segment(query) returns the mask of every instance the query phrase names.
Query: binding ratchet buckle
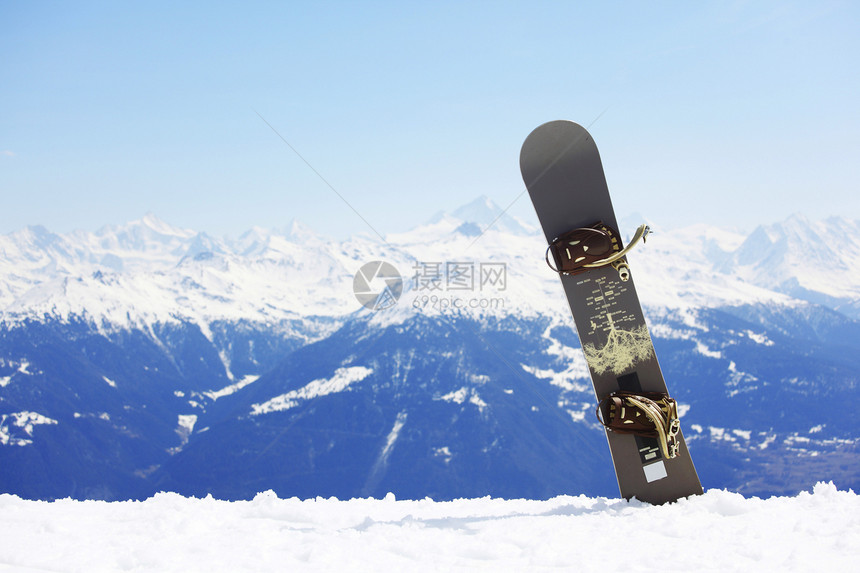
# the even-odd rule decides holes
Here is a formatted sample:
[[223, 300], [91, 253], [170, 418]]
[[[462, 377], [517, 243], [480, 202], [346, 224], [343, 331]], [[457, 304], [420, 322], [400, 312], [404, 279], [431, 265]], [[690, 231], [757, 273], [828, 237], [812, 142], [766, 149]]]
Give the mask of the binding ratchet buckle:
[[[625, 256], [640, 240], [644, 242], [651, 229], [645, 224], [639, 226], [627, 247], [623, 247], [618, 231], [600, 221], [591, 226], [574, 229], [558, 237], [549, 244], [546, 253], [546, 260], [549, 267], [560, 274], [575, 275], [591, 269], [610, 265], [617, 270], [622, 281], [626, 281], [631, 277]], [[552, 254], [553, 262], [549, 261]]]
[[657, 439], [664, 458], [671, 459], [677, 456], [680, 450], [680, 424], [676, 401], [664, 393], [644, 392], [640, 393], [617, 391], [604, 398], [599, 404], [597, 410], [597, 419], [609, 430], [618, 433], [628, 433]]

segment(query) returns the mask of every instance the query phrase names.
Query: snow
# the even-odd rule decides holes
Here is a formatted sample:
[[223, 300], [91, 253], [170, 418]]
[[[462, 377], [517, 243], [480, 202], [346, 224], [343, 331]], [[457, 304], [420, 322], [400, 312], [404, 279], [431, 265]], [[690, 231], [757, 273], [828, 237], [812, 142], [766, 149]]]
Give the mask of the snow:
[[717, 489], [664, 507], [613, 499], [561, 496], [547, 500], [463, 499], [448, 502], [396, 500], [391, 493], [383, 499], [280, 499], [271, 492], [260, 493], [251, 501], [227, 502], [208, 497], [200, 500], [164, 492], [142, 502], [57, 501], [49, 502], [26, 501], [11, 495], [0, 495], [0, 571], [258, 571], [403, 571], [470, 570], [683, 571], [800, 571], [851, 570], [860, 557], [860, 500], [854, 492], [839, 491], [831, 484], [819, 483], [811, 493], [767, 499], [750, 498]]
[[441, 397], [440, 400], [451, 402], [458, 404], [463, 404], [467, 398], [469, 390], [462, 386], [459, 390], [449, 393]]
[[461, 388], [457, 390], [440, 397], [439, 400], [450, 402], [458, 404], [462, 404], [468, 400], [469, 403], [477, 407], [482, 414], [487, 405], [487, 403], [482, 399], [474, 388], [461, 387]]
[[[0, 415], [0, 445], [26, 446], [32, 444], [32, 436], [33, 438], [35, 426], [42, 425], [57, 425], [58, 421], [38, 413], [29, 411], [22, 411], [20, 412]], [[19, 437], [22, 431], [27, 437], [25, 438]]]
[[700, 341], [696, 341], [696, 351], [704, 356], [715, 359], [720, 359], [723, 357], [721, 352], [717, 351], [710, 350], [705, 344]]
[[260, 415], [289, 409], [298, 405], [303, 401], [310, 400], [316, 397], [344, 391], [353, 383], [364, 379], [372, 373], [372, 369], [361, 366], [338, 368], [331, 378], [313, 380], [301, 388], [275, 397], [265, 402], [252, 405], [251, 415]]
[[235, 393], [259, 379], [259, 375], [246, 375], [238, 382], [227, 386], [217, 391], [213, 391], [203, 392], [203, 395], [216, 402], [220, 398], [231, 395]]
[[399, 436], [400, 432], [405, 424], [408, 415], [405, 411], [399, 413], [393, 426], [386, 439], [386, 442], [380, 456], [380, 462], [385, 463], [393, 447]]
[[191, 414], [193, 415], [178, 415], [178, 426], [177, 431], [185, 440], [191, 434], [199, 416]]
[[[364, 310], [353, 295], [353, 276], [363, 264], [379, 259], [394, 264], [404, 279], [404, 291], [396, 307], [374, 314], [375, 325], [400, 323], [419, 313], [435, 316], [440, 314], [557, 316], [562, 292], [557, 276], [542, 261], [546, 243], [539, 229], [505, 214], [484, 196], [449, 214], [439, 214], [424, 225], [406, 232], [379, 237], [357, 235], [340, 242], [319, 235], [295, 221], [285, 230], [252, 229], [237, 239], [217, 239], [192, 230], [175, 228], [151, 215], [121, 226], [108, 226], [96, 232], [53, 233], [39, 226], [0, 236], [0, 320], [12, 323], [51, 315], [67, 321], [78, 317], [109, 331], [182, 321], [197, 324], [208, 337], [210, 323], [221, 320], [275, 324], [322, 318], [338, 320]], [[654, 233], [628, 256], [637, 279], [637, 290], [645, 307], [673, 315], [695, 330], [697, 309], [760, 303], [796, 305], [802, 300], [850, 308], [860, 296], [860, 222], [836, 218], [814, 222], [796, 217], [759, 229], [748, 235], [704, 225], [668, 230], [654, 224]], [[441, 270], [437, 281], [419, 281], [434, 264]], [[630, 232], [640, 221], [624, 222], [621, 233]], [[455, 267], [454, 280], [445, 272], [449, 264]]]
[[[733, 260], [736, 274], [751, 282], [767, 287], [782, 289], [786, 292], [806, 289], [838, 298], [857, 299], [859, 289], [856, 281], [844, 280], [846, 276], [857, 276], [860, 271], [860, 246], [856, 241], [857, 221], [834, 217], [819, 221], [811, 221], [799, 213], [778, 224], [759, 226], [735, 251]], [[814, 272], [797, 273], [797, 269], [812, 268]]]
[[587, 364], [584, 356], [579, 348], [572, 348], [564, 344], [552, 336], [552, 330], [559, 323], [553, 320], [541, 335], [549, 344], [544, 352], [558, 363], [559, 370], [538, 368], [527, 364], [520, 364], [521, 368], [537, 378], [547, 380], [550, 384], [571, 392], [588, 392], [592, 388]]
[[25, 360], [19, 363], [12, 361], [7, 361], [1, 358], [0, 359], [0, 367], [8, 366], [13, 368], [17, 365], [15, 373], [5, 376], [0, 376], [0, 388], [8, 386], [12, 381], [16, 373], [27, 375], [34, 375], [28, 369], [31, 365]]

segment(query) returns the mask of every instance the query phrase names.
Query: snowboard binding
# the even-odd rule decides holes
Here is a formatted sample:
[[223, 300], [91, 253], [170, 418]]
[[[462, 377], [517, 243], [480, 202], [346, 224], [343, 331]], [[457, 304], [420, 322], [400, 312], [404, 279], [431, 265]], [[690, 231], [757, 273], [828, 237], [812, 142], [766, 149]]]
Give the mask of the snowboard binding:
[[[551, 269], [560, 274], [571, 275], [579, 274], [591, 269], [610, 265], [617, 270], [622, 281], [629, 281], [630, 273], [625, 256], [640, 239], [644, 242], [651, 229], [643, 223], [637, 230], [629, 245], [623, 249], [618, 232], [602, 222], [598, 222], [591, 226], [574, 229], [562, 235], [551, 242], [546, 251], [546, 262]], [[550, 260], [551, 254], [555, 267]]]
[[608, 430], [619, 433], [626, 433], [658, 439], [664, 458], [669, 459], [676, 457], [680, 450], [679, 434], [680, 430], [680, 422], [677, 411], [677, 402], [667, 395], [657, 392], [646, 392], [640, 393], [616, 391], [599, 402], [596, 413], [598, 419]]

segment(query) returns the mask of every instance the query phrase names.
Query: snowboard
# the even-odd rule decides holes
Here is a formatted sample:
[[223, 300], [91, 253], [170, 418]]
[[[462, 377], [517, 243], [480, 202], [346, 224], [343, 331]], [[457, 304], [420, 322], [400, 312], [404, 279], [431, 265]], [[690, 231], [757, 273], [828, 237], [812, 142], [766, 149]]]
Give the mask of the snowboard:
[[[559, 274], [589, 368], [598, 404], [617, 392], [668, 394], [641, 307], [626, 257], [614, 265], [578, 269], [577, 274]], [[554, 121], [539, 126], [525, 139], [520, 156], [521, 172], [548, 243], [552, 246], [562, 244], [558, 239], [576, 229], [594, 228], [598, 223], [619, 233], [618, 226], [597, 147], [586, 129], [571, 121]], [[675, 449], [667, 455], [657, 438], [605, 429], [621, 496], [656, 504], [674, 501], [703, 491], [681, 431], [677, 431]], [[553, 270], [561, 270], [557, 256]], [[548, 249], [547, 262], [551, 263]], [[565, 245], [580, 241], [567, 241]]]

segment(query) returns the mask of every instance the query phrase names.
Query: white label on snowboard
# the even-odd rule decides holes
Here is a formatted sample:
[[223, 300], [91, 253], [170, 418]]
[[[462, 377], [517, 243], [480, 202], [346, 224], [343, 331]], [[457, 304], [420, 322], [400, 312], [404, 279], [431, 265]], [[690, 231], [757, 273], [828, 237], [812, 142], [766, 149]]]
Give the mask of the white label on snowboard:
[[645, 473], [646, 481], [650, 483], [667, 477], [667, 472], [664, 464], [662, 460], [658, 461], [658, 462], [644, 466], [643, 467]]

